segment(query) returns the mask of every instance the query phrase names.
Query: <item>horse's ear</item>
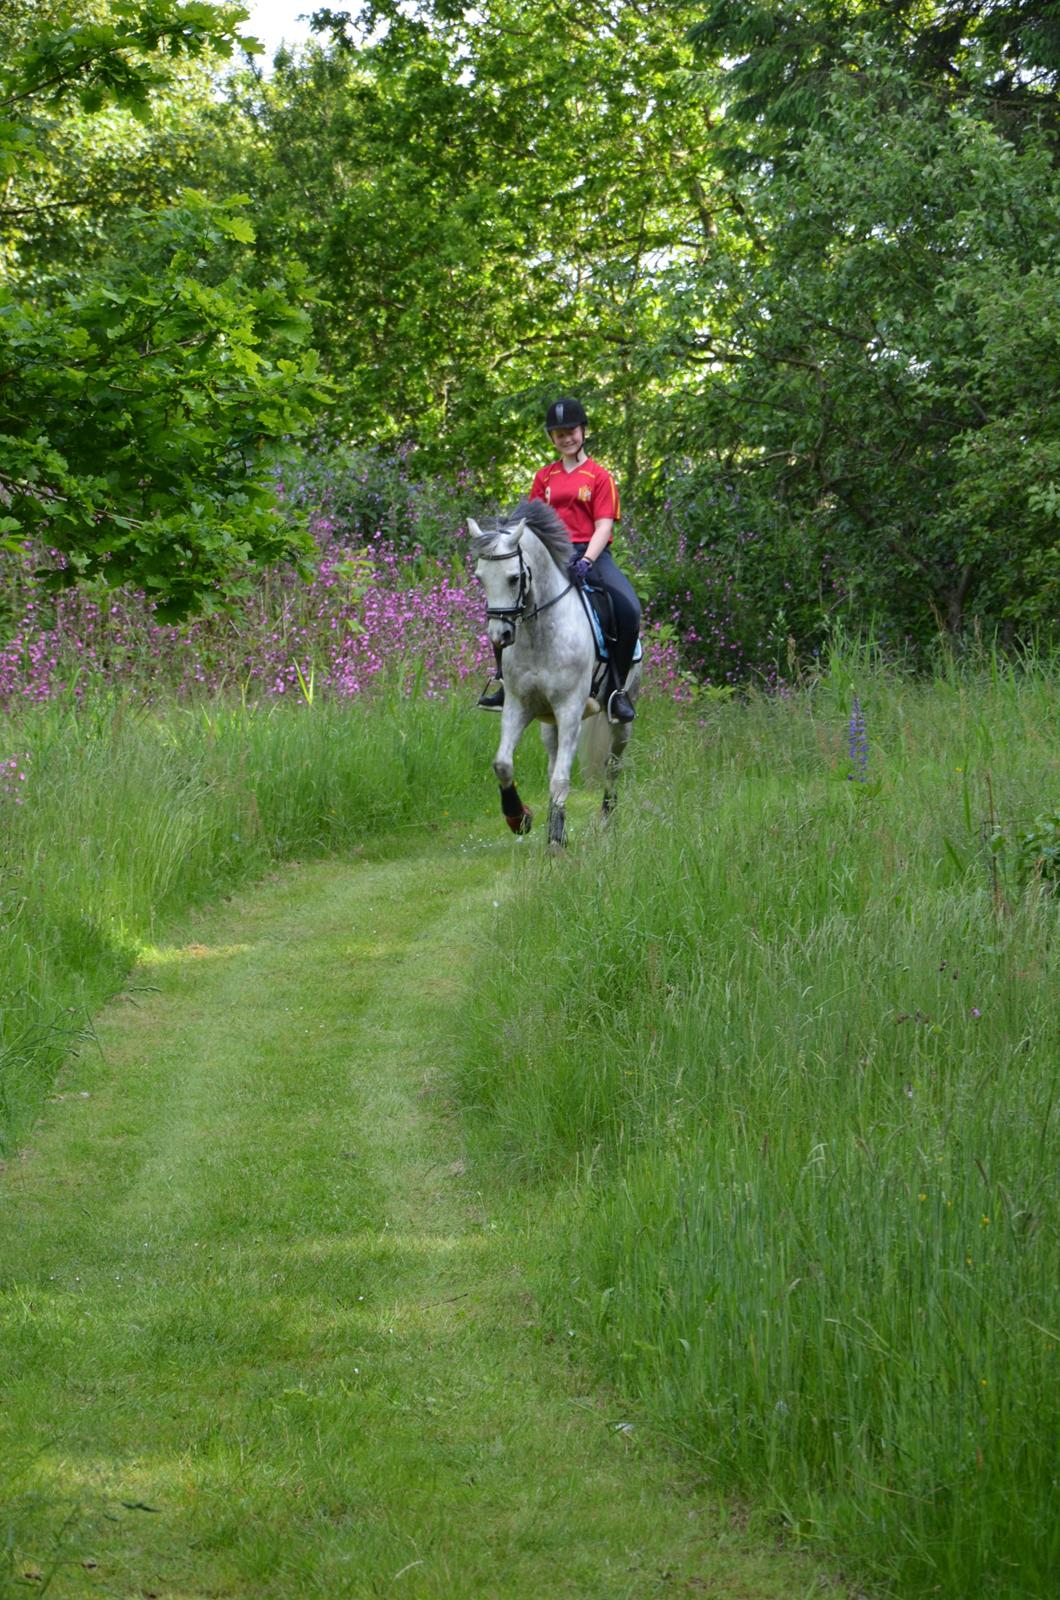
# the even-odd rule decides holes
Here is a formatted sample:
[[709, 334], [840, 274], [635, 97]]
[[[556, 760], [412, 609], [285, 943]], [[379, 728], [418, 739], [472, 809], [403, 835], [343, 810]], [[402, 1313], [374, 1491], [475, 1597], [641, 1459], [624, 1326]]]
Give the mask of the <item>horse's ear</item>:
[[527, 520], [524, 518], [518, 523], [512, 531], [514, 535], [514, 544], [518, 544], [527, 526]]
[[470, 536], [477, 539], [482, 537], [481, 531], [476, 521], [472, 518], [468, 517], [467, 522], [467, 526]]

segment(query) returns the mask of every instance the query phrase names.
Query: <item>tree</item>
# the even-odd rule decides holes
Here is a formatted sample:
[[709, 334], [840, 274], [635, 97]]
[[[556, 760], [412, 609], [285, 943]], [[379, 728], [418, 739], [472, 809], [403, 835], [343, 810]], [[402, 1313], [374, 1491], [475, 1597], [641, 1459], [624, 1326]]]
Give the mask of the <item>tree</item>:
[[709, 121], [685, 81], [691, 59], [681, 14], [624, 1], [580, 10], [519, 0], [493, 0], [472, 17], [445, 3], [373, 7], [357, 36], [344, 13], [321, 13], [331, 43], [279, 62], [271, 83], [244, 83], [236, 93], [255, 134], [238, 152], [232, 184], [253, 194], [262, 266], [297, 254], [321, 289], [314, 337], [342, 394], [333, 421], [347, 436], [391, 442], [412, 437], [432, 464], [486, 468], [499, 455], [525, 473], [530, 439], [537, 450], [543, 399], [561, 387], [581, 391], [608, 432], [596, 432], [631, 486], [639, 468], [646, 404], [663, 377], [653, 363], [661, 341], [659, 288], [665, 269], [708, 250], [719, 224], [710, 192]]
[[305, 537], [278, 514], [270, 463], [289, 437], [308, 426], [324, 395], [308, 343], [308, 316], [290, 302], [297, 273], [249, 287], [240, 274], [254, 237], [240, 197], [214, 199], [190, 189], [172, 203], [111, 213], [103, 240], [87, 264], [47, 263], [34, 234], [49, 229], [55, 165], [45, 138], [65, 113], [96, 118], [111, 107], [150, 120], [154, 99], [172, 81], [168, 62], [230, 51], [243, 13], [238, 7], [122, 0], [78, 19], [53, 8], [46, 31], [25, 27], [0, 81], [0, 162], [5, 273], [0, 299], [0, 532], [18, 546], [29, 536], [43, 541], [63, 558], [57, 582], [94, 574], [142, 585], [172, 613], [200, 605], [230, 585], [249, 564], [303, 551]]
[[[750, 8], [713, 5], [697, 36], [715, 58], [707, 76], [725, 96], [721, 159], [738, 187], [748, 227], [724, 235], [709, 267], [674, 285], [668, 338], [700, 376], [675, 387], [668, 404], [672, 429], [687, 464], [680, 487], [687, 539], [747, 564], [741, 541], [769, 530], [777, 577], [758, 596], [761, 611], [782, 616], [801, 644], [819, 643], [837, 610], [861, 624], [872, 617], [894, 637], [922, 642], [940, 626], [956, 635], [971, 622], [1012, 632], [1055, 619], [1058, 575], [1056, 483], [1060, 474], [1060, 273], [1060, 194], [1055, 157], [1057, 57], [1033, 7], [780, 5]], [[1032, 39], [1026, 58], [1015, 53], [1023, 36]]]

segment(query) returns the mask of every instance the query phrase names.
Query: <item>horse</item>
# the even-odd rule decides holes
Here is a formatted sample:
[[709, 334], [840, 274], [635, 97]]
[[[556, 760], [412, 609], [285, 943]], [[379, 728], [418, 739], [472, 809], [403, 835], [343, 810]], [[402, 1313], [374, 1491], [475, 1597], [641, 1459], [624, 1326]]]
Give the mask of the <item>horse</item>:
[[[514, 752], [529, 722], [538, 719], [547, 753], [550, 797], [548, 835], [550, 847], [561, 848], [567, 840], [565, 812], [573, 761], [581, 732], [582, 767], [604, 772], [603, 819], [607, 819], [616, 804], [618, 779], [631, 725], [608, 721], [599, 701], [591, 696], [597, 660], [595, 633], [581, 595], [566, 573], [574, 552], [563, 520], [544, 501], [522, 501], [493, 527], [483, 531], [473, 519], [467, 519], [476, 576], [486, 592], [487, 629], [491, 642], [505, 650], [503, 676], [505, 690], [500, 741], [492, 766], [499, 783], [502, 812], [510, 829], [519, 836], [531, 832], [532, 812], [521, 800], [514, 782]], [[640, 662], [632, 666], [624, 686], [634, 701], [641, 685]]]

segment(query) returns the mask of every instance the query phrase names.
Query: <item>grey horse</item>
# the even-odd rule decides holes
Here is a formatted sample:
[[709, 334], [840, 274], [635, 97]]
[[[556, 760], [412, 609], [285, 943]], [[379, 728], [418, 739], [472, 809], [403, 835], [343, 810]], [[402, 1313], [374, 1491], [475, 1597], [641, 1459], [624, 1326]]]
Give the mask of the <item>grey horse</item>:
[[[517, 834], [529, 833], [533, 815], [520, 799], [514, 781], [514, 752], [529, 722], [539, 720], [548, 759], [550, 798], [548, 833], [550, 845], [558, 847], [566, 843], [565, 810], [580, 733], [582, 761], [592, 771], [603, 768], [604, 783], [603, 812], [606, 817], [614, 807], [622, 756], [629, 739], [630, 724], [608, 723], [598, 701], [591, 696], [596, 658], [595, 636], [581, 597], [566, 574], [574, 550], [562, 520], [544, 501], [523, 501], [494, 527], [484, 530], [468, 518], [476, 575], [486, 592], [488, 632], [491, 643], [504, 649], [505, 696], [499, 748], [492, 764], [500, 786], [502, 810], [509, 827]], [[640, 662], [632, 666], [624, 688], [634, 700], [642, 682]]]

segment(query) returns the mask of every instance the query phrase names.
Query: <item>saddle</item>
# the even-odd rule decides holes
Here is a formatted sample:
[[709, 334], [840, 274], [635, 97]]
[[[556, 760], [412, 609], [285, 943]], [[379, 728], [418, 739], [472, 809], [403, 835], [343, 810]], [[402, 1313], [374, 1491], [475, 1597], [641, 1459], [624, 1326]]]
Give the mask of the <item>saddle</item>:
[[[617, 638], [617, 627], [615, 622], [613, 600], [608, 590], [599, 584], [585, 583], [579, 591], [586, 614], [592, 627], [596, 647], [597, 663], [593, 676], [592, 698], [599, 700], [603, 692], [610, 665], [609, 645], [613, 645]], [[633, 663], [642, 659], [642, 644], [638, 637], [634, 650]]]

